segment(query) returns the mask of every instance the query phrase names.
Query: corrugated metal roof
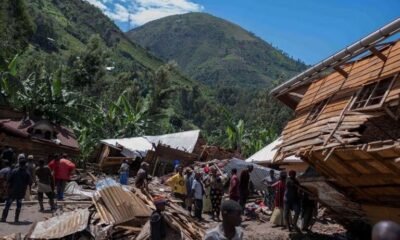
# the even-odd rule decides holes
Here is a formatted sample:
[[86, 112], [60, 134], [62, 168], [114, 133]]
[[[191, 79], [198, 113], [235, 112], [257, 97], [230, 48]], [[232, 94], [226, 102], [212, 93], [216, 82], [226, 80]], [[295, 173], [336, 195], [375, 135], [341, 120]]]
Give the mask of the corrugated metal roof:
[[89, 211], [86, 207], [85, 209], [79, 209], [71, 212], [67, 212], [59, 216], [53, 217], [45, 221], [38, 222], [34, 227], [32, 232], [28, 238], [33, 239], [56, 239], [64, 237], [82, 231], [87, 227], [89, 216]]
[[170, 134], [161, 135], [155, 136], [148, 136], [128, 138], [116, 139], [109, 139], [101, 140], [102, 143], [112, 146], [117, 147], [123, 146], [122, 154], [128, 157], [133, 157], [137, 155], [145, 156], [145, 155], [149, 150], [153, 149], [153, 144], [157, 145], [160, 143], [169, 147], [187, 152], [192, 153], [197, 142], [200, 134], [200, 130], [191, 130], [193, 131], [188, 131]]
[[149, 217], [151, 213], [150, 208], [137, 196], [132, 192], [119, 184], [114, 180], [110, 178], [105, 179], [100, 181], [96, 184], [96, 189], [98, 190], [94, 196], [93, 201], [98, 212], [103, 222], [107, 224], [117, 224], [129, 221], [138, 217]]

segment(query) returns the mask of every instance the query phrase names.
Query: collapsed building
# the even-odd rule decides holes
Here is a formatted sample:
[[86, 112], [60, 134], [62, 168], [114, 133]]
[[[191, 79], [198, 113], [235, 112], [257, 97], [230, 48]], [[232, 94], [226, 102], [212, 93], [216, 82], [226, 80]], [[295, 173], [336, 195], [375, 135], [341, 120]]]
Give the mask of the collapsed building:
[[270, 168], [283, 170], [287, 171], [294, 170], [297, 172], [304, 172], [308, 168], [308, 164], [301, 159], [301, 158], [294, 155], [289, 156], [285, 157], [282, 161], [273, 161], [277, 153], [278, 147], [282, 142], [282, 137], [277, 138], [277, 139], [258, 151], [244, 161], [248, 163], [254, 163], [266, 167]]
[[314, 174], [305, 175], [302, 185], [315, 194], [343, 224], [351, 224], [357, 222], [372, 224], [384, 219], [400, 222], [400, 110], [400, 38], [389, 38], [400, 31], [400, 18], [391, 23], [319, 63], [272, 90], [272, 94], [282, 102], [295, 111], [295, 117], [286, 126], [282, 134], [282, 140], [275, 158], [278, 162], [292, 155], [298, 156], [314, 168]]
[[66, 153], [72, 157], [78, 157], [80, 150], [77, 138], [72, 130], [64, 126], [39, 117], [33, 116], [29, 117], [25, 114], [6, 107], [0, 107], [0, 147], [3, 148], [7, 146], [13, 148], [16, 153], [20, 153], [33, 154], [38, 159], [40, 158], [47, 159], [49, 154], [58, 153], [56, 154]]

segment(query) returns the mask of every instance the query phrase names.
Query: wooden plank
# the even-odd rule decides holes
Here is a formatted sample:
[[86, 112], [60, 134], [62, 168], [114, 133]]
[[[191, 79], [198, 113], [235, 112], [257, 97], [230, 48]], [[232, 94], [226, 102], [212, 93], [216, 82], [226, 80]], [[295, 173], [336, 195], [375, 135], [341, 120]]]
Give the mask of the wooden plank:
[[368, 152], [369, 156], [370, 154], [372, 158], [377, 159], [380, 163], [384, 165], [391, 171], [396, 174], [400, 175], [400, 169], [395, 165], [390, 162], [392, 160], [387, 160], [381, 157], [378, 153], [374, 152]]

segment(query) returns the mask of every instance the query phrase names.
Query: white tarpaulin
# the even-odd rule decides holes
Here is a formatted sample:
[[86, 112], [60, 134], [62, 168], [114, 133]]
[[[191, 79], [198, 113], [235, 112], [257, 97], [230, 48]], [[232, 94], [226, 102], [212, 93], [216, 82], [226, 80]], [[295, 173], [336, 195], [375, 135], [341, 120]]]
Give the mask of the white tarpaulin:
[[[281, 143], [282, 142], [282, 138], [280, 137], [274, 141], [251, 156], [247, 159], [244, 161], [248, 162], [252, 162], [257, 163], [257, 162], [268, 163], [272, 163], [273, 160], [277, 152], [278, 147]], [[302, 162], [302, 160], [301, 159], [293, 155], [286, 158], [285, 158], [283, 162], [287, 163], [294, 162]]]
[[102, 143], [115, 147], [122, 147], [122, 154], [127, 157], [131, 157], [140, 156], [142, 157], [146, 155], [147, 151], [153, 149], [153, 144], [156, 145], [159, 143], [166, 145], [172, 148], [184, 151], [190, 153], [192, 153], [197, 142], [199, 137], [200, 130], [195, 130], [191, 131], [187, 131], [178, 133], [168, 134], [156, 136], [148, 136], [129, 138], [115, 139], [111, 139], [101, 140]]
[[269, 168], [261, 166], [257, 164], [251, 163], [246, 163], [245, 161], [238, 159], [234, 158], [229, 160], [228, 164], [224, 166], [224, 169], [226, 173], [230, 173], [233, 168], [236, 168], [239, 176], [244, 169], [247, 169], [248, 166], [251, 165], [253, 166], [253, 170], [250, 175], [250, 179], [252, 182], [256, 190], [261, 190], [261, 191], [266, 189], [266, 185], [262, 181], [267, 177], [269, 177], [270, 170], [274, 170], [275, 178], [279, 178], [279, 171]]

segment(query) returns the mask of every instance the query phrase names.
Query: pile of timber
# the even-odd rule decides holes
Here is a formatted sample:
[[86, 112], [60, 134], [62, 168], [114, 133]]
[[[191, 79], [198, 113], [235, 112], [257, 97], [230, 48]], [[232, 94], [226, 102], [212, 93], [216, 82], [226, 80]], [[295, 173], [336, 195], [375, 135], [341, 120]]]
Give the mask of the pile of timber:
[[[97, 182], [96, 185], [97, 190], [92, 199], [93, 204], [89, 207], [74, 210], [74, 212], [66, 212], [60, 216], [56, 216], [45, 221], [35, 223], [32, 227], [28, 236], [31, 239], [43, 239], [43, 235], [47, 239], [51, 239], [53, 235], [58, 238], [69, 237], [78, 238], [80, 237], [91, 236], [97, 239], [120, 239], [143, 240], [150, 239], [150, 223], [149, 218], [155, 207], [153, 203], [153, 197], [163, 195], [168, 201], [164, 214], [169, 231], [174, 233], [175, 239], [195, 240], [202, 239], [205, 233], [206, 226], [198, 222], [189, 215], [187, 211], [178, 204], [177, 201], [171, 198], [169, 192], [169, 188], [161, 184], [158, 178], [150, 186], [155, 190], [150, 193], [145, 191], [140, 190], [132, 186], [122, 186], [111, 179], [107, 178]], [[75, 226], [70, 224], [75, 222]], [[56, 225], [48, 223], [57, 223]]]

